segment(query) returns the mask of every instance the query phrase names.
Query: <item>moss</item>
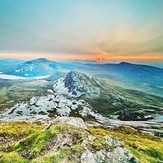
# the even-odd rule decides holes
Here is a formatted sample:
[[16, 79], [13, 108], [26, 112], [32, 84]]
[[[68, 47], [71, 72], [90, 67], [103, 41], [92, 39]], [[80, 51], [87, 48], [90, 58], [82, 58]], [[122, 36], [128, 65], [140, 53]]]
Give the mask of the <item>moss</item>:
[[49, 153], [51, 154], [46, 154], [37, 158], [32, 161], [32, 163], [45, 163], [43, 162], [50, 163], [58, 163], [63, 160], [69, 160], [69, 159], [73, 160], [78, 159], [78, 156], [85, 150], [78, 144], [76, 145], [75, 145], [71, 147], [65, 147], [60, 149], [57, 153], [53, 154]]
[[0, 152], [0, 162], [3, 163], [27, 163], [27, 160], [26, 160], [19, 155], [18, 153], [14, 152], [4, 153], [6, 152]]
[[61, 153], [61, 151], [55, 154], [46, 154], [43, 156], [37, 158], [33, 160], [32, 159], [32, 163], [46, 163], [44, 162], [49, 163], [58, 163], [63, 159], [69, 154], [69, 150], [64, 149]]
[[47, 142], [49, 141], [52, 136], [55, 136], [51, 133], [52, 132], [48, 130], [45, 132], [40, 132], [33, 134], [22, 140], [16, 143], [13, 148], [17, 151], [21, 153], [25, 153], [27, 154], [23, 157], [28, 157], [28, 159], [36, 158], [45, 147]]
[[[62, 133], [66, 133], [70, 132], [72, 134], [72, 138], [74, 138], [75, 143], [81, 143], [81, 139], [80, 135], [84, 134], [81, 131], [77, 129], [73, 129], [73, 127], [67, 125], [63, 125], [59, 124], [53, 126], [49, 129], [44, 132], [42, 132], [42, 128], [38, 130], [32, 132], [34, 132], [34, 133], [29, 135], [22, 139], [18, 141], [12, 145], [7, 148], [6, 147], [7, 151], [14, 151], [19, 152], [20, 155], [27, 159], [31, 160], [39, 156], [42, 152], [47, 150], [49, 145], [49, 141], [50, 141], [55, 138], [57, 134]], [[77, 150], [77, 147], [76, 149], [75, 146], [70, 150]]]
[[41, 129], [42, 128], [41, 124], [40, 126], [32, 124], [25, 122], [11, 122], [7, 123], [4, 123], [0, 124], [0, 136], [6, 135], [4, 136], [11, 136], [17, 138], [28, 135], [32, 133]]
[[38, 156], [43, 149], [45, 148], [46, 144], [50, 139], [51, 137], [56, 136], [49, 130], [48, 130], [44, 132], [39, 135], [34, 142], [32, 146], [32, 150], [30, 152], [30, 158], [34, 158]]
[[68, 125], [58, 124], [57, 125], [53, 125], [50, 129], [53, 133], [62, 133], [67, 132], [73, 129], [74, 129], [74, 128]]
[[91, 144], [92, 148], [96, 150], [106, 149], [110, 148], [109, 147], [104, 138], [100, 136], [98, 136]]

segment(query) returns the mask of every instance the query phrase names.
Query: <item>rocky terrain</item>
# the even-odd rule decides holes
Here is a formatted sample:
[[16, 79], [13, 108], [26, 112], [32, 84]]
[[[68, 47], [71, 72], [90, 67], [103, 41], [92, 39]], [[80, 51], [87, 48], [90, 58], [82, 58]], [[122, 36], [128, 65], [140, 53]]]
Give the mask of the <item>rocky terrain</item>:
[[[149, 122], [145, 120], [154, 119], [158, 111], [160, 115], [162, 112], [161, 108], [159, 107], [144, 104], [135, 100], [131, 99], [125, 97], [125, 91], [122, 95], [122, 93], [107, 87], [104, 89], [99, 81], [92, 77], [81, 73], [72, 71], [68, 73], [65, 77], [60, 79], [56, 81], [53, 87], [54, 91], [50, 89], [47, 90], [47, 95], [35, 96], [25, 101], [16, 103], [15, 105], [0, 112], [2, 121], [23, 120], [32, 122], [33, 121], [41, 120], [42, 121], [51, 121], [50, 117], [63, 116], [69, 116], [80, 117], [88, 121], [95, 120], [93, 121], [100, 122], [104, 127], [112, 126], [127, 125], [140, 128], [146, 131], [148, 131], [155, 135], [163, 135], [161, 122]], [[76, 91], [76, 94], [72, 93]], [[141, 121], [141, 123], [138, 122]]]
[[[120, 91], [115, 88], [110, 87], [106, 82], [107, 81], [99, 80], [87, 74], [82, 73], [75, 71], [71, 71], [64, 77], [57, 80], [54, 85], [53, 88], [54, 91], [60, 94], [66, 95], [70, 97], [77, 97], [85, 100], [92, 106], [93, 110], [109, 118], [111, 114], [116, 114], [118, 119], [128, 121], [142, 121], [152, 119], [154, 118], [156, 114], [163, 114], [161, 107], [163, 104], [162, 102], [158, 102], [156, 105], [155, 100], [161, 101], [163, 100], [161, 97], [158, 97], [153, 95], [149, 96], [149, 95], [144, 93], [144, 94], [139, 91], [135, 92], [129, 91], [128, 92], [122, 89]], [[146, 100], [147, 99], [150, 99], [150, 103], [149, 105], [149, 100], [144, 102], [143, 99], [141, 100], [137, 98], [133, 99], [133, 96], [139, 96], [147, 96]]]
[[[0, 162], [5, 163], [13, 162], [18, 163], [33, 162], [41, 163], [50, 162], [59, 163], [64, 162], [69, 163], [74, 163], [78, 162], [85, 163], [100, 163], [104, 162], [113, 163], [124, 163], [153, 162], [158, 162], [163, 159], [161, 150], [159, 149], [163, 148], [163, 143], [161, 139], [128, 127], [119, 128], [105, 129], [97, 127], [91, 127], [80, 118], [68, 117], [57, 117], [49, 124], [46, 123], [44, 124], [21, 122], [16, 122], [0, 123], [0, 141], [1, 147], [0, 158]], [[155, 154], [151, 154], [152, 150], [155, 150]]]
[[29, 101], [18, 103], [14, 106], [9, 109], [8, 108], [1, 112], [1, 120], [6, 120], [15, 118], [20, 119], [25, 117], [34, 115], [42, 117], [43, 114], [45, 118], [58, 116], [73, 116], [85, 118], [100, 120], [104, 119], [103, 118], [100, 114], [94, 112], [91, 108], [91, 107], [86, 101], [82, 100], [79, 99], [79, 100], [71, 98], [67, 98], [64, 96], [57, 93], [56, 93], [45, 96], [36, 97], [32, 97]]

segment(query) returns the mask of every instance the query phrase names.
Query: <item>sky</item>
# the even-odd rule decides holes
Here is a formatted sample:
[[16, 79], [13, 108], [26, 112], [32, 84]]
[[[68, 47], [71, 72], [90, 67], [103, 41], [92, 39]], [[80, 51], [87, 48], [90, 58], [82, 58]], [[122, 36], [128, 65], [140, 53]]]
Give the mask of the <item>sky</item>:
[[111, 61], [163, 61], [163, 0], [0, 0], [0, 58], [36, 58], [45, 57], [51, 59], [70, 59], [95, 60], [99, 58]]

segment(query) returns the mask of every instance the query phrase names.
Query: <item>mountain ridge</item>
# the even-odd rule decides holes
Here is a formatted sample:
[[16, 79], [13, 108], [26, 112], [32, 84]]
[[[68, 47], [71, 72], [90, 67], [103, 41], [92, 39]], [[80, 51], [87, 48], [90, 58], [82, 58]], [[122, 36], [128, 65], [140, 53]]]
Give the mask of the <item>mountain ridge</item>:
[[72, 72], [66, 73], [68, 74], [64, 77], [56, 81], [56, 82], [53, 87], [53, 90], [57, 92], [68, 94], [68, 95], [73, 96], [79, 97], [83, 95], [90, 95], [95, 94], [93, 95], [99, 94], [102, 87], [99, 81], [93, 77], [89, 75], [87, 75], [83, 73], [75, 71], [70, 71]]

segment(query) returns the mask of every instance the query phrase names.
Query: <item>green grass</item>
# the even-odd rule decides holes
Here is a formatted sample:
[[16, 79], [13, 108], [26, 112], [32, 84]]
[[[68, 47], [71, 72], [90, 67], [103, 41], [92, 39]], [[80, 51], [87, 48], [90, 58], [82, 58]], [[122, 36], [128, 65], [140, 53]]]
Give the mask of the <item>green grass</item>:
[[51, 82], [43, 83], [40, 81], [39, 80], [37, 81], [30, 79], [32, 80], [6, 80], [0, 79], [0, 111], [6, 109], [4, 108], [9, 108], [13, 106], [17, 103], [28, 100], [34, 96], [46, 95], [47, 93], [47, 89], [51, 89], [52, 88], [52, 84]]
[[27, 163], [27, 160], [22, 157], [16, 152], [7, 152], [9, 153], [4, 152], [0, 152], [0, 162], [3, 163]]
[[105, 140], [102, 136], [97, 136], [99, 137], [95, 139], [91, 144], [92, 148], [96, 150], [107, 149], [105, 150], [109, 149], [109, 147]]
[[[75, 145], [71, 147], [66, 147], [62, 148], [57, 152], [55, 154], [49, 153], [51, 154], [46, 154], [37, 158], [32, 161], [32, 163], [39, 163], [37, 162], [42, 163], [59, 163], [64, 157], [64, 160], [72, 160], [74, 156], [75, 157], [78, 157], [78, 155], [80, 156], [84, 150], [80, 145]], [[75, 158], [74, 159], [75, 161]]]
[[[104, 139], [104, 136], [109, 136], [115, 139], [123, 140], [127, 149], [136, 157], [143, 163], [153, 163], [160, 162], [157, 160], [163, 160], [163, 141], [158, 137], [153, 136], [138, 130], [133, 129], [130, 127], [118, 127], [111, 130], [104, 129], [100, 128], [89, 128], [86, 130], [80, 130], [68, 125], [56, 124], [58, 125], [52, 125], [49, 129], [44, 132], [43, 131], [44, 126], [40, 125], [32, 124], [24, 122], [12, 122], [8, 123], [0, 123], [0, 136], [5, 138], [5, 142], [1, 141], [2, 146], [0, 154], [0, 162], [5, 163], [26, 163], [24, 162], [42, 163], [46, 162], [53, 163], [58, 163], [62, 161], [78, 160], [85, 149], [81, 145], [82, 141], [91, 134], [95, 136], [95, 140], [89, 142], [89, 147], [96, 151], [102, 150], [108, 150], [109, 148]], [[65, 145], [60, 147], [60, 145], [56, 151], [52, 150], [56, 144], [55, 145], [55, 140], [57, 140], [58, 135], [67, 135], [72, 139], [73, 144], [69, 146]], [[5, 145], [6, 141], [14, 140], [9, 145]]]

